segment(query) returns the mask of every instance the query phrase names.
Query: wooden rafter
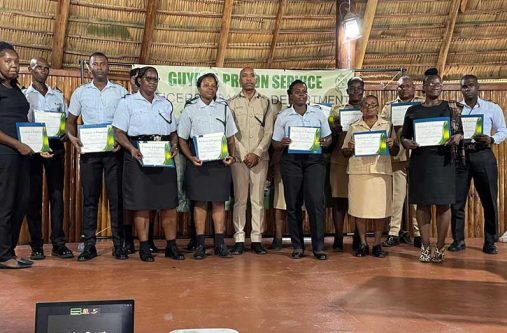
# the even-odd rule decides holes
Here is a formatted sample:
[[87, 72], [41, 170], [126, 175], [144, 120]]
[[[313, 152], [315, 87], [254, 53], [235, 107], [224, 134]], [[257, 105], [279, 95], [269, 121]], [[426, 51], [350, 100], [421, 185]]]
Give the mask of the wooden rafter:
[[267, 60], [267, 68], [271, 67], [272, 61], [273, 63], [274, 54], [279, 35], [282, 18], [285, 12], [287, 4], [287, 0], [281, 0], [279, 4], [279, 5], [274, 27], [272, 41], [270, 47], [270, 49]]
[[69, 15], [70, 9], [70, 0], [58, 0], [58, 6], [57, 13], [55, 19], [53, 33], [53, 41], [51, 57], [51, 64], [52, 68], [58, 69], [62, 69], [63, 62], [65, 43], [66, 32], [68, 24]]
[[452, 0], [451, 6], [449, 14], [448, 21], [444, 34], [443, 39], [438, 58], [437, 64], [437, 68], [441, 76], [444, 76], [444, 71], [446, 64], [448, 53], [452, 39], [457, 17], [462, 1], [463, 0]]
[[356, 59], [355, 68], [360, 69], [362, 68], [363, 63], [369, 38], [371, 31], [378, 3], [378, 0], [368, 0], [362, 23], [362, 38], [359, 40], [356, 52]]
[[228, 42], [228, 38], [230, 30], [234, 0], [225, 0], [224, 5], [220, 35], [220, 37], [217, 54], [216, 61], [215, 63], [217, 67], [224, 67], [225, 54], [227, 49]]
[[144, 29], [142, 42], [140, 55], [139, 59], [139, 63], [144, 64], [148, 64], [150, 59], [150, 53], [153, 40], [154, 30], [156, 21], [156, 17], [159, 0], [148, 0], [146, 3], [146, 9]]

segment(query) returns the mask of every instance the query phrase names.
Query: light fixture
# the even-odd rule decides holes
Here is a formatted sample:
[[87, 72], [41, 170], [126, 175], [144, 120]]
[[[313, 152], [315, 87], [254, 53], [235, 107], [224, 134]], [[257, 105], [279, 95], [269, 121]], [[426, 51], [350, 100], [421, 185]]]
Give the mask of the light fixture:
[[[351, 5], [349, 0], [348, 2], [348, 8], [345, 9], [346, 11], [342, 21], [343, 26], [345, 34], [345, 41], [349, 41], [358, 39], [362, 36], [361, 31], [361, 25], [360, 20], [358, 16], [351, 12]], [[341, 3], [346, 5], [347, 3]], [[341, 6], [340, 11], [341, 13]]]

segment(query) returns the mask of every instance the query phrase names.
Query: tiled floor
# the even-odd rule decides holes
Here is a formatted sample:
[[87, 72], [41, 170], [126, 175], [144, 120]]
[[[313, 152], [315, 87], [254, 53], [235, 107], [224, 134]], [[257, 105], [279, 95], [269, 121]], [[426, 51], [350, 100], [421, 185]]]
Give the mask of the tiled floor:
[[[411, 246], [403, 245], [388, 249], [389, 255], [384, 260], [372, 257], [358, 258], [351, 256], [350, 239], [346, 239], [345, 253], [331, 253], [328, 261], [317, 261], [311, 255], [296, 261], [289, 258], [290, 249], [287, 240], [283, 251], [260, 256], [249, 253], [227, 260], [211, 256], [203, 261], [194, 261], [188, 253], [187, 260], [179, 262], [164, 258], [162, 254], [158, 254], [155, 263], [142, 263], [136, 254], [126, 261], [118, 261], [111, 258], [110, 241], [99, 243], [100, 257], [85, 263], [49, 257], [34, 264], [32, 269], [12, 271], [0, 269], [0, 332], [18, 333], [33, 332], [35, 303], [41, 301], [58, 301], [104, 299], [135, 299], [135, 332], [161, 333], [183, 328], [226, 327], [247, 332], [507, 332], [507, 244], [498, 243], [499, 255], [486, 255], [481, 252], [481, 239], [468, 240], [466, 252], [448, 253], [444, 264], [423, 264], [418, 262], [418, 250]], [[29, 247], [23, 246], [17, 249], [18, 255], [29, 255]], [[328, 249], [333, 239], [327, 238]]]

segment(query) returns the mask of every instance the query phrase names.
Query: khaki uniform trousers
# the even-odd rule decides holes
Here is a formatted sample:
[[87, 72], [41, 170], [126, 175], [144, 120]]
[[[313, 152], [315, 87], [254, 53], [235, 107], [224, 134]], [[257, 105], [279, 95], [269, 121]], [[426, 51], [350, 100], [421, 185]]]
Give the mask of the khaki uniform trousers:
[[[398, 236], [401, 228], [404, 204], [407, 193], [407, 175], [405, 171], [401, 170], [397, 170], [393, 172], [393, 191], [392, 214], [389, 231], [389, 235]], [[419, 230], [415, 215], [416, 205], [410, 205], [410, 215], [412, 218], [412, 223], [414, 232], [414, 236], [420, 236]]]
[[261, 242], [262, 236], [264, 229], [264, 191], [268, 168], [268, 160], [259, 160], [259, 163], [250, 170], [244, 163], [234, 163], [231, 167], [234, 189], [234, 194], [233, 223], [235, 230], [234, 238], [236, 242], [244, 242], [245, 238], [246, 212], [248, 196], [250, 195], [250, 200], [252, 213], [251, 222], [252, 228], [250, 237], [252, 242]]

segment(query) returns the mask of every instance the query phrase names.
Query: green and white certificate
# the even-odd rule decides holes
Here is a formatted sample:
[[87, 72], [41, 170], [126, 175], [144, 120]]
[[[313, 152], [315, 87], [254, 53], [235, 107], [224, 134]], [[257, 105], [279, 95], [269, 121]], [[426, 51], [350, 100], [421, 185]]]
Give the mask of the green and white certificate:
[[51, 112], [40, 110], [34, 110], [33, 112], [34, 122], [39, 123], [43, 123], [45, 124], [48, 137], [53, 138], [62, 136], [65, 132], [65, 128], [66, 116], [64, 112]]
[[109, 152], [113, 150], [115, 140], [114, 135], [114, 131], [111, 123], [102, 123], [104, 124], [84, 125], [78, 125], [78, 135], [80, 139], [82, 144], [81, 151], [82, 154], [86, 153], [101, 152]]
[[291, 140], [291, 142], [288, 148], [288, 154], [320, 154], [322, 151], [320, 143], [320, 127], [307, 127], [291, 126], [289, 128], [288, 135]]
[[222, 160], [229, 156], [227, 141], [226, 135], [222, 132], [217, 133], [212, 133], [193, 137], [193, 141], [196, 153], [197, 158], [203, 162], [207, 161]]
[[170, 141], [138, 141], [137, 143], [140, 151], [143, 156], [142, 159], [142, 166], [147, 167], [175, 167], [174, 161], [171, 154], [171, 145]]
[[17, 129], [18, 140], [27, 145], [36, 153], [45, 152], [50, 152], [52, 151], [49, 145], [49, 139], [46, 132], [46, 126], [42, 123], [23, 122], [19, 122], [15, 124]]
[[480, 114], [481, 115], [462, 115], [461, 118], [464, 134], [464, 139], [473, 139], [474, 136], [483, 134], [483, 129], [484, 115]]
[[384, 130], [380, 131], [370, 131], [354, 133], [353, 135], [354, 141], [354, 154], [356, 157], [365, 156], [388, 155], [389, 151], [386, 140], [387, 140], [387, 132]]
[[423, 118], [414, 120], [414, 140], [420, 147], [444, 145], [450, 137], [450, 117], [436, 117], [432, 118]]
[[358, 109], [340, 109], [339, 112], [340, 125], [341, 125], [343, 131], [348, 131], [350, 125], [358, 120], [362, 117], [362, 112]]

